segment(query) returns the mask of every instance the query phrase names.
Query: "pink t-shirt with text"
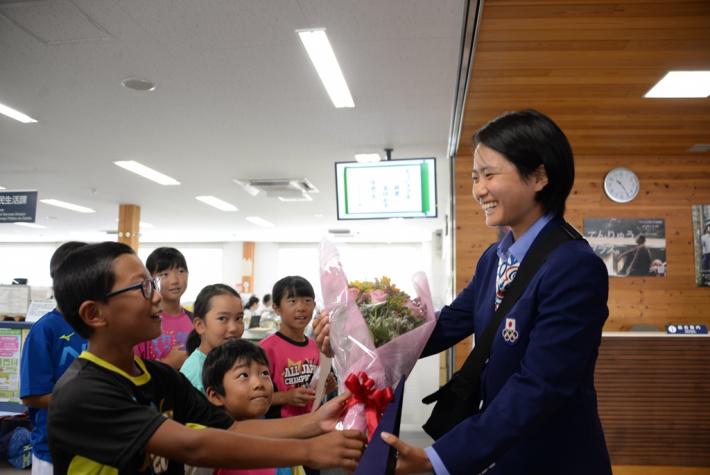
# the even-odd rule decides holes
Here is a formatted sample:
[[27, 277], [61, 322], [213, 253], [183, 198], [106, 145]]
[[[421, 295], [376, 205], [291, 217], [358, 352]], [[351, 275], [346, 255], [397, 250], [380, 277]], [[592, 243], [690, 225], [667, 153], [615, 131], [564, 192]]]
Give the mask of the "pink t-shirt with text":
[[169, 354], [172, 348], [176, 346], [184, 351], [186, 340], [193, 327], [192, 321], [184, 308], [179, 315], [171, 315], [165, 312], [161, 313], [161, 335], [155, 339], [138, 344], [134, 348], [134, 353], [143, 359], [156, 360], [162, 359]]
[[[309, 338], [302, 342], [296, 342], [277, 332], [260, 341], [260, 345], [264, 350], [269, 361], [269, 368], [276, 391], [287, 391], [294, 388], [308, 386], [316, 368], [319, 364], [319, 351], [315, 341]], [[287, 417], [309, 413], [313, 403], [309, 403], [302, 407], [290, 405], [281, 405], [281, 417]]]

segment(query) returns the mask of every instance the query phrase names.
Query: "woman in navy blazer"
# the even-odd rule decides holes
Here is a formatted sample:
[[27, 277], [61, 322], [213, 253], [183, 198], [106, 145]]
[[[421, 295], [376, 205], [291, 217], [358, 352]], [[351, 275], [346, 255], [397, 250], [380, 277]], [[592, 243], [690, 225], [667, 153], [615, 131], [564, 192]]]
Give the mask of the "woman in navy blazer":
[[[593, 377], [603, 325], [607, 317], [608, 277], [605, 266], [584, 240], [573, 240], [562, 244], [551, 253], [502, 322], [493, 341], [490, 357], [481, 375], [479, 412], [463, 421], [426, 449], [415, 448], [387, 433], [382, 437], [398, 450], [397, 474], [418, 473], [433, 470], [437, 474], [546, 474], [601, 475], [612, 474], [598, 412]], [[511, 230], [500, 242], [489, 247], [480, 258], [473, 279], [452, 303], [441, 310], [437, 324], [422, 356], [427, 356], [445, 350], [472, 334], [484, 331], [495, 310], [496, 276], [500, 259], [506, 259], [511, 255], [520, 264], [533, 243], [561, 224], [566, 202], [574, 181], [573, 154], [567, 138], [553, 121], [537, 111], [527, 110], [502, 115], [481, 128], [474, 136], [473, 196], [483, 209], [487, 226], [509, 226]], [[323, 321], [317, 330], [317, 340], [327, 349], [327, 325]]]

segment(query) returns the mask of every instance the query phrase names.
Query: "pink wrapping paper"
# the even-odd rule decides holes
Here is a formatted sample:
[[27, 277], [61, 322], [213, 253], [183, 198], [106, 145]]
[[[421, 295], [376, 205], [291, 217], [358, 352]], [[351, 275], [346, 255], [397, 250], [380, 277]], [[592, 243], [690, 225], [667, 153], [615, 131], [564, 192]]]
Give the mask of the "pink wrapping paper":
[[[324, 307], [330, 321], [330, 342], [334, 352], [333, 366], [338, 377], [341, 392], [345, 390], [344, 382], [349, 374], [364, 371], [376, 382], [376, 387], [381, 389], [388, 386], [394, 389], [403, 375], [407, 376], [412, 370], [435, 326], [436, 322], [430, 291], [426, 275], [422, 272], [417, 272], [412, 279], [413, 285], [420, 301], [425, 308], [424, 323], [416, 328], [393, 339], [379, 347], [375, 347], [366, 323], [353, 297], [348, 291], [348, 281], [339, 259], [339, 255], [334, 243], [322, 240], [320, 248], [320, 276]], [[355, 429], [365, 432], [366, 424], [363, 404], [357, 404], [348, 410], [338, 425], [338, 429]]]

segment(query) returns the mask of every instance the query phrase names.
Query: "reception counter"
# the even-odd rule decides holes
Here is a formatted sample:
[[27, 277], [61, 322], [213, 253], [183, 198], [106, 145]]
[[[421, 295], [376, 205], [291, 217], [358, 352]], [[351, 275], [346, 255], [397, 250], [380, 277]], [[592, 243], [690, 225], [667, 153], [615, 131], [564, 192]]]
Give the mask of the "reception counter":
[[660, 332], [609, 332], [603, 334], [595, 375], [600, 415], [613, 464], [643, 465], [710, 466], [710, 335], [670, 335]]

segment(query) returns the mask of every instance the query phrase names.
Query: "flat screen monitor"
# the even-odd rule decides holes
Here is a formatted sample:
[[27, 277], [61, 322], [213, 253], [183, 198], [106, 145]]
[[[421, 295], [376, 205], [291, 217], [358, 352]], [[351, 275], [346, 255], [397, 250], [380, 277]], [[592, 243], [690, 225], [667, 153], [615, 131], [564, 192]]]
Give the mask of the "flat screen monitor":
[[399, 159], [371, 163], [349, 162], [335, 162], [337, 203], [337, 216], [339, 220], [402, 218], [433, 218], [437, 216], [436, 190], [436, 162], [434, 158], [422, 158], [418, 159]]

